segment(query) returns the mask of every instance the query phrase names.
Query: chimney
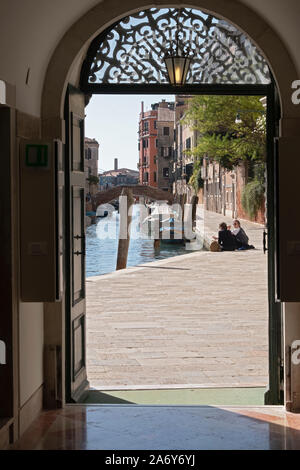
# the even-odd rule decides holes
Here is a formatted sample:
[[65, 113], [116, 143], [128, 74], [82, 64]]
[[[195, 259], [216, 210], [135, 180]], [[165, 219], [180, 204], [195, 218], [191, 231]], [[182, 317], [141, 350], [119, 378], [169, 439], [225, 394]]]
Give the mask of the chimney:
[[118, 169], [118, 158], [115, 158], [114, 161], [114, 170], [117, 171]]
[[144, 101], [142, 101], [141, 104], [141, 109], [142, 119], [144, 116]]
[[159, 103], [159, 107], [162, 108], [168, 108], [168, 104], [165, 99], [161, 99], [163, 100]]

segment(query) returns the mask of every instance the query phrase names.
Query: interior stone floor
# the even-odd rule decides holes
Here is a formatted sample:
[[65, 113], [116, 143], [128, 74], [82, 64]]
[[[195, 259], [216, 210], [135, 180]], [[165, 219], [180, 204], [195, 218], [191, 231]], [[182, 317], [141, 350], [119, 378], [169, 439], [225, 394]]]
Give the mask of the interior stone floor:
[[[87, 371], [91, 386], [99, 390], [166, 388], [225, 387], [265, 387], [268, 383], [268, 316], [267, 293], [267, 257], [262, 250], [262, 238], [263, 226], [245, 221], [244, 226], [256, 250], [223, 253], [195, 252], [100, 276], [88, 278], [86, 283], [87, 303]], [[205, 212], [206, 236], [211, 237], [222, 220], [231, 221], [223, 215]]]
[[93, 406], [69, 405], [61, 410], [44, 412], [25, 433], [13, 449], [32, 450], [152, 450], [203, 450], [259, 450], [300, 449], [300, 415], [288, 413], [281, 407], [224, 407], [202, 406], [151, 406], [129, 405], [103, 405]]

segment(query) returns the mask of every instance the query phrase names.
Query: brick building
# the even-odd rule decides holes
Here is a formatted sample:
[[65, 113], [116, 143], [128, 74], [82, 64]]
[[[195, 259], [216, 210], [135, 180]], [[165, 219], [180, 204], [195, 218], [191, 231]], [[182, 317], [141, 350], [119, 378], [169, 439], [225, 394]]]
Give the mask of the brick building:
[[139, 180], [140, 184], [149, 185], [157, 188], [157, 166], [156, 162], [157, 156], [157, 122], [158, 114], [157, 109], [153, 104], [151, 110], [147, 111], [144, 111], [144, 104], [142, 101], [141, 106], [141, 112], [139, 118], [138, 144], [139, 158], [138, 166], [139, 172]]
[[157, 187], [164, 190], [172, 191], [171, 176], [171, 164], [173, 151], [174, 135], [174, 102], [167, 102], [163, 100], [159, 103], [152, 104], [150, 111], [144, 111], [144, 104], [142, 101], [141, 111], [139, 119], [139, 139], [138, 143], [139, 155], [139, 161], [138, 165], [139, 171], [139, 180], [141, 184]]

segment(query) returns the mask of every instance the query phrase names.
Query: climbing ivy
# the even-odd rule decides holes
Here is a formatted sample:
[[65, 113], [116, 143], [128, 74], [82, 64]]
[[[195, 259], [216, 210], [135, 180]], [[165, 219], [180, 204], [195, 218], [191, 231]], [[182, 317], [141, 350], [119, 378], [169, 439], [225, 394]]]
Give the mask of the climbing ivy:
[[193, 173], [189, 181], [189, 184], [193, 187], [196, 194], [198, 193], [201, 188], [203, 188], [204, 184], [204, 180], [202, 178], [201, 173], [201, 169], [198, 164], [194, 169]]
[[247, 214], [252, 218], [255, 218], [258, 212], [262, 205], [264, 198], [265, 190], [264, 186], [261, 181], [255, 178], [251, 181], [245, 185], [242, 194], [242, 205]]

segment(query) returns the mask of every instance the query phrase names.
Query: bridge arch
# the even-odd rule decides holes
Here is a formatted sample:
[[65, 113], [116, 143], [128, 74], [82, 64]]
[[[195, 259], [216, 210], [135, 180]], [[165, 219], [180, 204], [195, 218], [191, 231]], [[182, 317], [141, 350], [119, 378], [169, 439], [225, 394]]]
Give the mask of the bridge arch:
[[148, 198], [152, 200], [161, 201], [167, 201], [168, 204], [172, 204], [174, 201], [174, 196], [169, 192], [164, 191], [154, 187], [149, 186], [137, 185], [128, 186], [124, 185], [120, 185], [122, 186], [117, 186], [104, 191], [100, 191], [91, 197], [92, 206], [92, 210], [96, 211], [97, 207], [102, 204], [108, 203], [116, 199], [118, 199], [124, 189], [132, 191], [133, 196], [142, 196]]

